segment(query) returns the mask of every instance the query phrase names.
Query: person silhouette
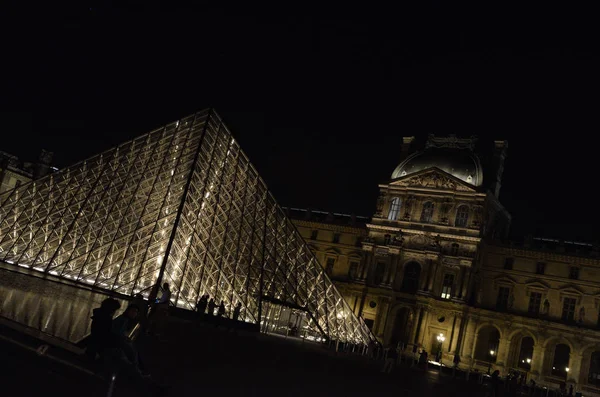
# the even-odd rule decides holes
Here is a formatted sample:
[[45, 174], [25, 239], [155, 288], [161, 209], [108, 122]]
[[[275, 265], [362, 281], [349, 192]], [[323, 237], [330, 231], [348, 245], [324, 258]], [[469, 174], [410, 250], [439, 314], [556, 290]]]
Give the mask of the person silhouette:
[[232, 316], [232, 320], [234, 321], [238, 321], [242, 305], [241, 302], [238, 302], [233, 311]]

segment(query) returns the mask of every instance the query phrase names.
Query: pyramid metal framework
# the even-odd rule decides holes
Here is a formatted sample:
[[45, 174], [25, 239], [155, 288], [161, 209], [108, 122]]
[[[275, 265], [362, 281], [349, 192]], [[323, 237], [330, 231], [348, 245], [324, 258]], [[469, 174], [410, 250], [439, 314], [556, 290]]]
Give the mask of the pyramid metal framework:
[[362, 320], [356, 317], [268, 190], [264, 182], [216, 113], [209, 109], [172, 123], [75, 165], [0, 195], [0, 259], [6, 262], [122, 294], [148, 293], [152, 286], [163, 281], [171, 283], [173, 305], [192, 310], [200, 296], [207, 293], [218, 302], [225, 300], [228, 314], [238, 302], [242, 303], [241, 319], [255, 323], [268, 321], [261, 309], [261, 302], [269, 299], [302, 307], [308, 312], [308, 327], [334, 340], [367, 345], [374, 338]]

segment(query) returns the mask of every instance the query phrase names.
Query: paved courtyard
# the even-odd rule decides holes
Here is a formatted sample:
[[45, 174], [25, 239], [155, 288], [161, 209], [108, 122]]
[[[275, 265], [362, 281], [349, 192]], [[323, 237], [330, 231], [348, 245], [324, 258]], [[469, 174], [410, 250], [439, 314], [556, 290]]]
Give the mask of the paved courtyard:
[[[169, 324], [168, 332], [160, 338], [143, 337], [140, 341], [140, 349], [146, 364], [155, 379], [170, 386], [168, 396], [226, 395], [231, 396], [332, 396], [376, 395], [445, 396], [485, 395], [485, 387], [476, 383], [453, 379], [433, 368], [426, 372], [401, 366], [389, 374], [380, 373], [382, 362], [369, 360], [364, 357], [337, 354], [322, 347], [278, 337], [244, 332], [236, 333], [206, 325], [176, 321]], [[19, 346], [0, 340], [0, 347], [5, 358], [1, 365], [3, 396], [106, 396], [107, 388], [104, 381], [69, 366], [40, 356]], [[131, 386], [122, 381], [117, 383], [114, 397], [133, 395]]]

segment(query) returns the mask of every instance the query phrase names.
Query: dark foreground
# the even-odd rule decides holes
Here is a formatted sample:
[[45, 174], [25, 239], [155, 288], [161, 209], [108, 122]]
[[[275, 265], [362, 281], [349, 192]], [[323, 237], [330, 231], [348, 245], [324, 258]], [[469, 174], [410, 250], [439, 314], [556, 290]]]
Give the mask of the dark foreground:
[[[382, 362], [369, 360], [364, 357], [339, 354], [321, 347], [288, 339], [245, 332], [236, 333], [206, 325], [200, 325], [174, 320], [169, 325], [168, 332], [162, 337], [145, 337], [140, 340], [140, 348], [147, 367], [157, 381], [170, 385], [168, 396], [222, 395], [227, 396], [342, 396], [375, 395], [430, 396], [485, 396], [487, 391], [485, 385], [453, 378], [433, 368], [426, 372], [401, 366], [388, 375], [380, 372]], [[3, 358], [0, 362], [1, 386], [0, 395], [7, 396], [107, 396], [107, 385], [105, 380], [65, 364], [47, 358], [0, 338], [0, 349]], [[123, 379], [118, 379], [113, 397], [136, 395], [133, 386]], [[64, 355], [65, 362], [70, 364], [69, 356]], [[61, 357], [60, 351], [53, 355]]]

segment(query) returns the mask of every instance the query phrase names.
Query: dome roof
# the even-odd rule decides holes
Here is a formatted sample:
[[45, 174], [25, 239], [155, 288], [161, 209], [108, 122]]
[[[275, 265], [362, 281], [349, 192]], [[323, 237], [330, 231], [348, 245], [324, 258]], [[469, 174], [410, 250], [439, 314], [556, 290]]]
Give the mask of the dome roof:
[[478, 157], [470, 150], [466, 149], [444, 148], [428, 148], [428, 149], [414, 153], [397, 166], [392, 175], [392, 179], [398, 178], [424, 170], [429, 168], [436, 167], [474, 186], [481, 186], [483, 179], [481, 163]]

